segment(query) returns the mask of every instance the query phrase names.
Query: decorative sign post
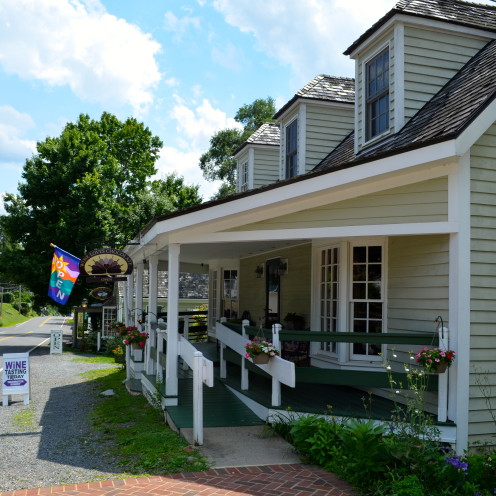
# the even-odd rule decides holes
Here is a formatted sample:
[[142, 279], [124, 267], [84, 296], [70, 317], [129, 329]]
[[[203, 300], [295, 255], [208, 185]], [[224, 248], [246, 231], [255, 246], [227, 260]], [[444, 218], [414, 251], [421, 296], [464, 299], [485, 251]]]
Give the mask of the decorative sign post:
[[3, 362], [2, 385], [3, 386], [2, 401], [2, 406], [8, 406], [9, 402], [9, 396], [16, 394], [23, 396], [24, 405], [29, 404], [30, 394], [29, 369], [29, 353], [12, 353], [12, 354], [3, 354]]
[[50, 350], [50, 354], [61, 354], [63, 351], [63, 331], [61, 330], [51, 330]]

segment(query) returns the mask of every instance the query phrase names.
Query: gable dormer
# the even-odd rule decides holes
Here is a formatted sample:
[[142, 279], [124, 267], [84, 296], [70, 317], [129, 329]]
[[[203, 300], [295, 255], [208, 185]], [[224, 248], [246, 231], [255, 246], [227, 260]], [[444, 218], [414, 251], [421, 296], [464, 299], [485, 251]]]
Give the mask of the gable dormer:
[[403, 0], [375, 24], [344, 52], [355, 60], [356, 88], [355, 132], [355, 153], [400, 130], [485, 44], [496, 36], [496, 8], [454, 0]]
[[276, 182], [279, 178], [279, 155], [280, 133], [279, 126], [275, 123], [265, 123], [247, 139], [243, 145], [236, 150], [235, 156], [237, 163], [237, 173], [236, 192], [243, 192], [269, 184]]
[[350, 78], [344, 78], [325, 75], [319, 75], [297, 92], [292, 99], [275, 114], [281, 132], [279, 162], [279, 179], [285, 179], [308, 172], [336, 147], [353, 128], [354, 122], [354, 80]]

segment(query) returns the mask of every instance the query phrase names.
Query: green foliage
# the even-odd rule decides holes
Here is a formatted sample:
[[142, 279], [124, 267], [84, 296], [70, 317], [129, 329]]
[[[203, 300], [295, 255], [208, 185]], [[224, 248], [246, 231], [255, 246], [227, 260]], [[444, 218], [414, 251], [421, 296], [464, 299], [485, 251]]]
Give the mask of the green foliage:
[[216, 133], [211, 137], [209, 150], [200, 157], [200, 168], [202, 169], [204, 177], [209, 181], [219, 180], [223, 181], [221, 187], [213, 199], [222, 198], [235, 192], [236, 180], [236, 161], [234, 157], [234, 153], [263, 123], [273, 121], [272, 117], [275, 113], [274, 100], [270, 97], [263, 99], [258, 99], [251, 103], [241, 107], [236, 114], [235, 120], [243, 125], [243, 129], [234, 128], [221, 130]]
[[[161, 180], [149, 181], [156, 172], [155, 164], [163, 143], [143, 124], [132, 118], [121, 121], [109, 113], [103, 113], [100, 120], [93, 120], [87, 115], [80, 115], [77, 122], [67, 124], [59, 137], [49, 137], [44, 141], [37, 143], [37, 153], [26, 161], [18, 194], [6, 194], [4, 203], [7, 215], [0, 217], [0, 265], [4, 278], [29, 287], [37, 296], [35, 304], [42, 306], [50, 301], [46, 295], [53, 251], [49, 244], [53, 242], [78, 257], [91, 249], [105, 246], [122, 247], [153, 217], [201, 202], [197, 186], [187, 187], [181, 178], [174, 175]], [[89, 295], [79, 280], [69, 301], [68, 308]]]
[[[411, 371], [407, 369], [410, 397], [406, 406], [398, 404], [389, 424], [379, 425], [370, 420], [338, 420], [332, 417], [315, 416], [297, 417], [293, 414], [274, 416], [272, 428], [283, 435], [307, 460], [335, 473], [352, 484], [360, 493], [370, 496], [487, 496], [496, 494], [496, 451], [482, 447], [461, 455], [454, 454], [449, 446], [441, 444], [438, 430], [434, 425], [432, 415], [425, 413], [423, 406], [423, 393], [426, 389], [427, 378], [424, 373]], [[391, 382], [395, 390], [399, 386]]]
[[101, 439], [111, 441], [111, 451], [109, 455], [116, 459], [124, 473], [136, 475], [162, 475], [175, 472], [203, 470], [209, 467], [199, 452], [193, 449], [185, 449], [187, 445], [186, 441], [165, 425], [162, 413], [151, 406], [143, 396], [135, 396], [129, 395], [123, 383], [125, 372], [121, 369], [114, 369], [95, 378], [98, 391], [111, 389], [117, 394], [109, 397], [99, 397], [97, 404], [91, 417], [95, 429], [99, 431]]
[[36, 315], [32, 312], [29, 312], [28, 315], [24, 315], [18, 312], [17, 305], [13, 306], [12, 304], [7, 303], [3, 303], [1, 308], [0, 323], [0, 327], [6, 327], [14, 325], [25, 321]]

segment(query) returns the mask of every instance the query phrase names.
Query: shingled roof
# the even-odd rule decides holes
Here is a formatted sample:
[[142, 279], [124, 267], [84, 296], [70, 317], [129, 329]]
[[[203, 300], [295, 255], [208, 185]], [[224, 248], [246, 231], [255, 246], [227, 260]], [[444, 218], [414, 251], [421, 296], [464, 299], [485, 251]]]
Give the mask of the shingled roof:
[[496, 32], [496, 6], [491, 6], [455, 0], [401, 0], [389, 12], [373, 25], [348, 48], [343, 54], [349, 55], [361, 44], [397, 13], [422, 18], [439, 20], [457, 25], [481, 29], [491, 32]]
[[353, 133], [349, 136], [332, 152], [317, 165], [314, 170], [334, 168], [372, 160], [388, 155], [395, 154], [458, 137], [463, 131], [496, 97], [496, 40], [489, 43], [483, 48], [422, 108], [407, 123], [399, 132], [381, 141], [377, 145], [366, 148], [356, 155], [352, 152]]
[[246, 140], [246, 143], [264, 145], [272, 145], [279, 146], [280, 142], [280, 126], [276, 123], [269, 122], [265, 123]]
[[339, 77], [326, 75], [320, 75], [315, 77], [295, 94], [292, 99], [288, 102], [273, 116], [277, 118], [285, 112], [297, 99], [301, 98], [349, 104], [354, 104], [355, 98], [355, 85], [354, 78]]
[[247, 146], [251, 144], [258, 145], [279, 146], [280, 142], [280, 128], [278, 124], [271, 122], [267, 122], [261, 126], [241, 145], [234, 151], [234, 155], [236, 155], [243, 149]]

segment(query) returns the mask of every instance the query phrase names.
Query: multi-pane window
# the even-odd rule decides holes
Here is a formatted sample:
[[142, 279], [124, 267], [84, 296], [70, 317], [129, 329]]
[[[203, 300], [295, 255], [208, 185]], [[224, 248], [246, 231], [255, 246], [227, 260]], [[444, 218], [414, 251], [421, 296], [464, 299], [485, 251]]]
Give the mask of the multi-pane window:
[[368, 63], [366, 65], [366, 91], [367, 125], [366, 136], [367, 140], [372, 138], [388, 130], [389, 128], [389, 50], [385, 49]]
[[248, 190], [249, 178], [248, 166], [248, 162], [243, 162], [245, 163], [241, 164], [240, 171], [240, 187], [239, 192], [243, 192]]
[[[357, 332], [373, 334], [383, 332], [383, 246], [354, 246], [352, 250], [351, 311], [351, 327], [353, 332]], [[381, 352], [381, 346], [373, 343], [354, 343], [352, 347], [353, 355], [378, 356]]]
[[298, 129], [297, 120], [292, 121], [286, 128], [286, 138], [285, 165], [286, 179], [297, 175], [298, 171]]
[[[338, 332], [338, 312], [339, 290], [338, 270], [339, 266], [339, 249], [335, 247], [322, 250], [320, 268], [321, 273], [320, 278], [320, 332]], [[321, 350], [337, 353], [337, 343], [331, 343], [321, 342]]]

